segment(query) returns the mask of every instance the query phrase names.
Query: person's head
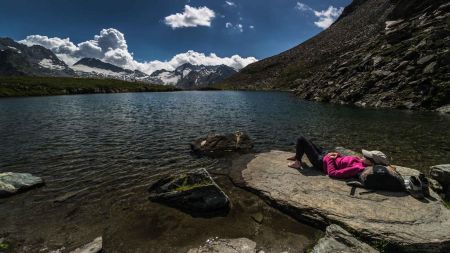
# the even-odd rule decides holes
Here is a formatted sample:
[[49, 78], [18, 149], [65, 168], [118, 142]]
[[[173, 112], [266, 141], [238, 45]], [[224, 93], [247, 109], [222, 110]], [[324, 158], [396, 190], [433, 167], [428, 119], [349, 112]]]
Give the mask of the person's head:
[[380, 151], [375, 150], [373, 151], [368, 151], [363, 149], [362, 151], [363, 157], [363, 163], [368, 166], [372, 166], [377, 164], [387, 166], [389, 165], [389, 161], [386, 155]]
[[363, 164], [367, 166], [367, 167], [375, 165], [375, 163], [369, 158], [363, 156]]

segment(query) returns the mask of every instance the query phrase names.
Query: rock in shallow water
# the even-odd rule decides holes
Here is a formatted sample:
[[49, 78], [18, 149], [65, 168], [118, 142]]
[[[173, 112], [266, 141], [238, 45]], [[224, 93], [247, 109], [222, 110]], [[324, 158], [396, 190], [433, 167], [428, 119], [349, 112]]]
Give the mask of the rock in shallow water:
[[377, 253], [379, 252], [367, 244], [359, 241], [341, 227], [334, 224], [327, 227], [325, 237], [321, 238], [318, 242], [314, 247], [312, 251], [314, 253], [334, 253], [338, 252], [343, 253]]
[[190, 249], [187, 253], [245, 253], [256, 253], [256, 243], [246, 238], [239, 238], [237, 239], [218, 239], [214, 240], [212, 239], [207, 241], [204, 245], [194, 249]]
[[70, 253], [98, 253], [102, 251], [102, 237], [97, 237], [95, 240], [85, 245], [84, 246], [73, 251]]
[[450, 164], [445, 164], [441, 165], [436, 165], [431, 167], [430, 173], [432, 177], [436, 180], [446, 189], [449, 187], [450, 187]]
[[234, 152], [249, 152], [253, 147], [252, 143], [249, 136], [245, 133], [238, 131], [231, 134], [210, 134], [206, 137], [200, 138], [195, 141], [190, 145], [193, 152], [199, 154], [203, 155], [216, 157], [217, 156], [222, 156]]
[[440, 107], [436, 109], [436, 111], [442, 113], [446, 113], [450, 114], [450, 105], [447, 105]]
[[32, 188], [44, 185], [44, 181], [40, 178], [32, 175], [28, 173], [20, 173], [6, 172], [4, 173], [0, 173], [0, 197], [5, 197], [21, 192], [28, 190]]
[[[345, 181], [330, 179], [322, 173], [312, 168], [306, 168], [300, 171], [287, 167], [287, 158], [293, 156], [292, 152], [273, 151], [252, 156], [247, 154], [233, 161], [233, 170], [241, 173], [231, 172], [234, 181], [256, 193], [269, 203], [298, 219], [322, 228], [333, 223], [339, 224], [347, 230], [371, 241], [387, 243], [406, 252], [450, 252], [450, 211], [442, 203], [436, 193], [431, 192], [432, 198], [422, 201], [417, 200], [406, 193], [396, 193], [379, 191], [368, 194], [366, 189], [357, 188], [352, 194], [352, 188], [346, 185]], [[412, 175], [419, 175], [418, 171], [403, 167], [397, 166], [398, 172], [405, 178]]]
[[229, 199], [226, 195], [214, 181], [205, 169], [200, 169], [189, 172], [170, 176], [157, 181], [149, 188], [150, 196], [150, 200], [168, 205], [177, 208], [194, 216], [200, 216], [209, 214], [222, 214], [228, 211], [230, 204]]

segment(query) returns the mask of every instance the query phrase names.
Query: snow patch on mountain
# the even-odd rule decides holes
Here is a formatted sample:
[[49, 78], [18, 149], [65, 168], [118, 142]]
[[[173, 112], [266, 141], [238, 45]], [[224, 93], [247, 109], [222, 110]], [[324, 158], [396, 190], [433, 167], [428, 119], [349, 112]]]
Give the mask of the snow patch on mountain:
[[44, 59], [43, 59], [38, 63], [41, 67], [53, 70], [63, 70], [67, 67], [65, 66], [59, 65], [56, 63], [54, 63], [52, 59], [46, 59], [48, 58]]
[[93, 67], [88, 66], [79, 64], [80, 65], [74, 65], [73, 64], [72, 69], [78, 72], [83, 72], [88, 74], [99, 75], [106, 77], [111, 77], [115, 78], [120, 77], [127, 74], [124, 72], [115, 72], [110, 70]]
[[179, 81], [182, 77], [179, 75], [175, 75], [177, 74], [172, 72], [166, 71], [168, 72], [162, 72], [158, 75], [156, 76], [160, 81], [161, 79], [161, 83], [168, 85], [177, 85]]

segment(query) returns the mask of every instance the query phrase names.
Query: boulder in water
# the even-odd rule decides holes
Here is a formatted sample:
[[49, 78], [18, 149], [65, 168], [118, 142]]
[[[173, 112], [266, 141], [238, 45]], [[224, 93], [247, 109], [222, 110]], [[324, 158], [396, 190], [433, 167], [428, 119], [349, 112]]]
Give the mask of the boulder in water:
[[[368, 191], [362, 188], [354, 188], [347, 186], [345, 181], [331, 179], [322, 172], [307, 166], [300, 170], [289, 168], [287, 158], [292, 157], [293, 153], [281, 151], [273, 151], [256, 155], [250, 154], [241, 156], [233, 161], [233, 167], [230, 175], [235, 183], [257, 194], [270, 204], [299, 220], [323, 229], [330, 224], [338, 224], [351, 233], [356, 234], [361, 238], [376, 243], [385, 243], [401, 252], [450, 252], [450, 210], [446, 208], [436, 193], [431, 191], [431, 197], [424, 200], [417, 200], [405, 192]], [[419, 174], [419, 171], [404, 167], [396, 166], [399, 173], [406, 179], [410, 176]], [[303, 163], [310, 164], [305, 159]]]
[[312, 253], [333, 253], [337, 252], [346, 253], [376, 253], [380, 252], [373, 248], [369, 245], [358, 240], [345, 230], [337, 225], [333, 224], [326, 228], [326, 233], [325, 237], [321, 238], [318, 242], [313, 248]]
[[237, 152], [247, 153], [254, 147], [250, 138], [247, 134], [243, 132], [238, 131], [230, 134], [216, 134], [212, 133], [205, 137], [198, 139], [191, 144], [191, 149], [194, 153], [202, 155], [211, 156], [222, 156], [230, 153]]
[[431, 167], [430, 169], [430, 173], [433, 179], [437, 180], [444, 188], [448, 188], [450, 185], [450, 164], [444, 164], [442, 165], [436, 165]]
[[0, 197], [7, 197], [17, 193], [25, 191], [30, 189], [36, 187], [44, 185], [44, 181], [40, 178], [32, 175], [28, 173], [21, 173], [5, 172], [0, 174]]
[[229, 199], [226, 195], [214, 181], [206, 170], [202, 168], [190, 172], [178, 174], [161, 179], [156, 182], [149, 188], [150, 196], [150, 200], [157, 202], [163, 203], [169, 206], [177, 208], [190, 214], [193, 216], [197, 216], [223, 214], [229, 211], [230, 203]]

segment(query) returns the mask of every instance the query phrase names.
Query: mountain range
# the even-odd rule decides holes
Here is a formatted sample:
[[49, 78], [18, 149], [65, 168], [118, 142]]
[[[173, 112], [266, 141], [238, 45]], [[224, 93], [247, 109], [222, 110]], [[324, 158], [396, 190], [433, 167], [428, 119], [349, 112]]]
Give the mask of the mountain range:
[[187, 89], [200, 88], [210, 86], [227, 89], [290, 90], [303, 99], [341, 104], [347, 104], [365, 107], [437, 110], [450, 107], [450, 3], [446, 0], [354, 0], [344, 10], [341, 16], [328, 28], [317, 35], [295, 47], [279, 54], [251, 64], [237, 72], [232, 68], [224, 65], [214, 66], [194, 65], [186, 63], [173, 70], [159, 70], [149, 74], [136, 70], [125, 69], [93, 58], [83, 58], [72, 66], [68, 66], [49, 50], [41, 46], [26, 46], [8, 38], [0, 38], [0, 76], [63, 76], [109, 78], [158, 84], [168, 84]]
[[0, 38], [0, 76], [45, 76], [68, 77], [110, 78], [128, 81], [136, 81], [157, 84], [173, 85], [180, 88], [189, 89], [202, 88], [220, 82], [238, 72], [234, 69], [225, 65], [209, 66], [186, 63], [171, 71], [167, 70], [159, 70], [149, 75], [138, 70], [125, 69], [115, 65], [93, 58], [82, 58], [70, 67], [62, 61], [51, 51], [41, 46], [37, 45], [29, 46], [18, 43], [9, 38]]
[[75, 72], [64, 62], [59, 59], [53, 52], [39, 45], [30, 46], [30, 47], [16, 42], [9, 38], [0, 38], [0, 75], [5, 76], [23, 76], [27, 75], [34, 76], [56, 76], [60, 77], [67, 76], [74, 76]]
[[171, 84], [181, 88], [188, 89], [204, 87], [220, 82], [238, 72], [232, 68], [225, 65], [208, 66], [202, 65], [193, 65], [189, 63], [185, 63], [178, 67], [174, 71], [162, 70], [158, 70], [151, 74], [151, 77], [159, 81], [154, 83], [161, 84]]

